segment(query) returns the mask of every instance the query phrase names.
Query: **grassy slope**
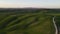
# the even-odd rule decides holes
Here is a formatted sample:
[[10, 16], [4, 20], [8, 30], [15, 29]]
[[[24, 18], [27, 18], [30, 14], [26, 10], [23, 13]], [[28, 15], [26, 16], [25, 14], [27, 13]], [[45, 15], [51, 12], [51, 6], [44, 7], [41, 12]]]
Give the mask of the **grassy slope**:
[[[20, 29], [17, 29], [13, 31], [5, 31], [6, 32], [6, 34], [54, 34], [54, 31], [56, 31], [54, 30], [54, 26], [53, 26], [52, 20], [50, 16], [46, 16], [42, 14], [40, 15], [40, 14], [38, 15], [38, 21], [35, 22], [33, 23], [33, 22], [36, 16], [35, 17], [30, 17], [20, 22], [21, 24], [17, 23], [20, 24], [17, 26], [16, 27], [19, 27]], [[21, 28], [22, 26], [26, 26], [26, 24], [28, 24], [29, 22], [31, 23], [32, 22], [32, 24], [29, 25], [28, 26], [27, 28], [24, 29], [24, 28]], [[1, 30], [0, 30], [1, 33]], [[3, 32], [4, 32], [4, 29]], [[28, 21], [26, 22], [26, 21]], [[15, 27], [15, 26], [14, 26]], [[20, 26], [21, 26], [21, 27]]]
[[[60, 25], [60, 15], [58, 16], [56, 16], [55, 20], [58, 27], [59, 29]], [[60, 30], [59, 33], [60, 34]]]

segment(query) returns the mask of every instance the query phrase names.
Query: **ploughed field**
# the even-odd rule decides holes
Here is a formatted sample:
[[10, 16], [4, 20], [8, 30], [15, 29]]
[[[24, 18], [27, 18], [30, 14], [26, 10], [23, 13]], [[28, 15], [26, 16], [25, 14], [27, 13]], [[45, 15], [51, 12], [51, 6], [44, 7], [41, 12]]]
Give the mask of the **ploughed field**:
[[52, 17], [51, 16], [47, 16], [42, 14], [26, 14], [24, 15], [0, 15], [0, 34], [54, 34], [55, 32], [54, 26], [52, 22]]

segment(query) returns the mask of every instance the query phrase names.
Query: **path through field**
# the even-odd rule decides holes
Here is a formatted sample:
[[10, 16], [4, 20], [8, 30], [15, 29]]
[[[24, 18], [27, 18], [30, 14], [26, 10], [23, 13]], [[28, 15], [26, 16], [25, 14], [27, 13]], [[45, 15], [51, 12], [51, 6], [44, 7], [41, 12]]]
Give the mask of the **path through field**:
[[55, 34], [58, 34], [58, 31], [57, 26], [55, 21], [55, 17], [54, 15], [53, 20], [54, 25], [56, 32], [55, 30]]

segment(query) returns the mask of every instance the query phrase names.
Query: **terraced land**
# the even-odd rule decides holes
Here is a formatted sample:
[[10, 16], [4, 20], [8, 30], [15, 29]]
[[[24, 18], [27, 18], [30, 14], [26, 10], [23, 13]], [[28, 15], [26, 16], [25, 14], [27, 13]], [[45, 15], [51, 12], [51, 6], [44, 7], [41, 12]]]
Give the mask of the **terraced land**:
[[54, 26], [52, 22], [52, 16], [49, 16], [41, 14], [27, 14], [23, 15], [0, 15], [0, 34], [54, 34], [55, 32]]

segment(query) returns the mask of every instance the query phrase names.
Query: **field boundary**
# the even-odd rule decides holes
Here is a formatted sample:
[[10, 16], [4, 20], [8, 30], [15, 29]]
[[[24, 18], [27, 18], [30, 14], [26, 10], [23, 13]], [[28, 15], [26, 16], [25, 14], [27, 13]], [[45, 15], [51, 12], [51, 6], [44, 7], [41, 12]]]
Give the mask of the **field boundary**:
[[58, 34], [58, 31], [57, 26], [55, 20], [55, 15], [53, 18], [53, 22], [55, 29], [55, 34]]

